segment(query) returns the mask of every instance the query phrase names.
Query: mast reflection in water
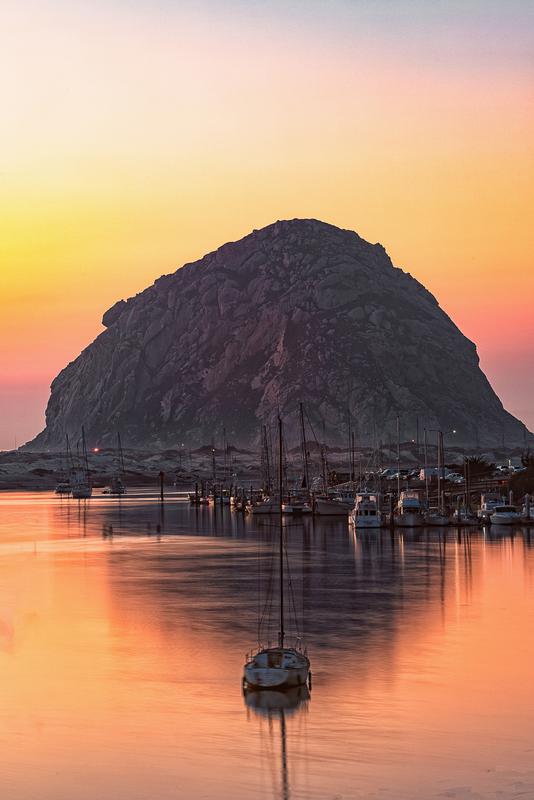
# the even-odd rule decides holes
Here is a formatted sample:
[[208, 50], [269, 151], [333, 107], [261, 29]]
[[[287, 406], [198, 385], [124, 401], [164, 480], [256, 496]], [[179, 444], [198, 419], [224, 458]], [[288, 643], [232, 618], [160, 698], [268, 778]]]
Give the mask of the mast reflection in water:
[[[261, 729], [266, 721], [268, 725], [268, 737], [262, 736], [260, 730], [260, 740], [266, 751], [261, 755], [268, 760], [273, 781], [273, 797], [283, 800], [291, 800], [291, 784], [290, 761], [288, 746], [287, 718], [307, 711], [310, 698], [310, 692], [306, 686], [299, 686], [284, 691], [266, 690], [243, 690], [244, 697], [247, 709], [252, 711], [254, 716], [258, 718]], [[299, 730], [299, 739], [303, 733]]]

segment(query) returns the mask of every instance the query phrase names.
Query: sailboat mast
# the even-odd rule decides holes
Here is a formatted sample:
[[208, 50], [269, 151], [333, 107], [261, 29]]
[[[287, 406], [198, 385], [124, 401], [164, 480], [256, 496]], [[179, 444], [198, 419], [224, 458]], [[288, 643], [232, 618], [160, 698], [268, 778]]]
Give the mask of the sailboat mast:
[[427, 430], [425, 426], [424, 431], [424, 465], [425, 485], [426, 505], [428, 510], [429, 504], [429, 491], [428, 458], [427, 435]]
[[82, 456], [84, 461], [86, 474], [87, 482], [89, 482], [89, 468], [87, 451], [84, 426], [82, 424]]
[[303, 464], [304, 474], [304, 480], [305, 488], [309, 490], [309, 471], [307, 447], [306, 437], [305, 433], [304, 412], [302, 401], [299, 405], [300, 417], [301, 439], [301, 444]]
[[117, 443], [118, 447], [119, 465], [119, 469], [122, 474], [124, 471], [124, 462], [122, 446], [121, 441], [120, 432], [117, 432]]
[[401, 461], [400, 450], [400, 418], [398, 415], [396, 419], [397, 433], [397, 496], [400, 500], [400, 482], [401, 484], [400, 475], [400, 465]]
[[279, 637], [279, 647], [283, 649], [285, 636], [284, 625], [284, 582], [283, 521], [282, 509], [283, 495], [283, 430], [281, 416], [278, 417], [279, 451], [279, 553], [280, 575], [280, 614]]
[[438, 431], [438, 514], [441, 514], [441, 454], [441, 431]]

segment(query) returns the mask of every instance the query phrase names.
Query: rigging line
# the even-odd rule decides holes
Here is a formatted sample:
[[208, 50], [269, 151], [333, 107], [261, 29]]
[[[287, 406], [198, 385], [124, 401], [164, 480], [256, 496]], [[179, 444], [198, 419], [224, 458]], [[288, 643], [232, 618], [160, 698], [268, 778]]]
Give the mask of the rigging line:
[[293, 585], [289, 563], [288, 553], [287, 548], [287, 544], [285, 544], [284, 549], [288, 579], [288, 583], [290, 595], [290, 608], [293, 613], [293, 619], [298, 639], [301, 638], [301, 632], [299, 629], [296, 607], [296, 603]]
[[272, 606], [274, 579], [274, 560], [275, 550], [274, 541], [271, 544], [270, 569], [269, 580], [267, 588], [266, 598], [263, 610], [258, 625], [258, 640], [260, 643], [261, 637], [261, 631], [265, 617], [268, 611]]

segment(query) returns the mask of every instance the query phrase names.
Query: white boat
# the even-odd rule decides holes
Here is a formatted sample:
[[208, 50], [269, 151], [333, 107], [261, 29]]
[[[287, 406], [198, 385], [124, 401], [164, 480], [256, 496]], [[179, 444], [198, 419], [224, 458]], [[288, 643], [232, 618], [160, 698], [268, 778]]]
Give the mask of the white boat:
[[250, 658], [244, 666], [244, 677], [247, 688], [268, 689], [291, 688], [299, 686], [305, 686], [308, 682], [310, 663], [306, 655], [296, 649], [281, 646], [261, 650]]
[[514, 506], [506, 505], [502, 505], [495, 507], [490, 516], [490, 521], [492, 525], [510, 525], [518, 523], [521, 521], [521, 516]]
[[347, 517], [350, 511], [342, 497], [336, 494], [327, 494], [314, 497], [314, 512], [319, 515], [326, 516], [342, 516]]
[[126, 488], [123, 483], [119, 476], [113, 476], [111, 480], [110, 484], [103, 492], [103, 493], [116, 496], [120, 496], [126, 493]]
[[358, 493], [355, 499], [355, 503], [350, 515], [350, 520], [356, 528], [380, 528], [382, 525], [382, 515], [379, 508], [379, 504], [378, 495], [369, 493]]
[[306, 514], [311, 514], [312, 509], [309, 497], [297, 494], [290, 494], [287, 502], [282, 503], [282, 513], [285, 514], [301, 515]]
[[279, 503], [273, 498], [269, 497], [262, 500], [256, 500], [247, 504], [247, 511], [253, 515], [278, 513]]
[[394, 517], [394, 525], [397, 527], [418, 527], [423, 526], [425, 522], [418, 493], [408, 490], [401, 491]]
[[72, 497], [75, 499], [89, 499], [92, 495], [92, 487], [84, 471], [79, 470], [74, 472], [71, 481], [71, 487]]
[[124, 460], [121, 442], [120, 433], [117, 431], [117, 443], [116, 466], [116, 473], [112, 478], [109, 485], [104, 492], [111, 495], [120, 496], [126, 493], [126, 488], [120, 476], [124, 473]]
[[75, 499], [89, 499], [92, 495], [92, 487], [90, 477], [89, 467], [84, 428], [82, 425], [82, 458], [83, 466], [74, 470], [71, 476], [70, 481], [72, 489], [72, 497]]
[[244, 667], [243, 682], [244, 689], [287, 689], [299, 686], [304, 686], [308, 683], [310, 676], [310, 662], [305, 651], [298, 645], [294, 647], [287, 647], [285, 643], [285, 602], [284, 554], [285, 550], [282, 501], [283, 488], [283, 444], [282, 421], [278, 418], [279, 440], [279, 557], [278, 561], [279, 565], [279, 626], [278, 645], [274, 647], [261, 648], [254, 654], [247, 656]]
[[506, 501], [500, 494], [494, 493], [485, 493], [481, 495], [481, 503], [476, 516], [485, 521], [489, 521], [492, 514], [496, 507], [504, 505]]
[[522, 509], [521, 516], [521, 520], [526, 523], [534, 523], [534, 503], [529, 494], [525, 495], [524, 503]]

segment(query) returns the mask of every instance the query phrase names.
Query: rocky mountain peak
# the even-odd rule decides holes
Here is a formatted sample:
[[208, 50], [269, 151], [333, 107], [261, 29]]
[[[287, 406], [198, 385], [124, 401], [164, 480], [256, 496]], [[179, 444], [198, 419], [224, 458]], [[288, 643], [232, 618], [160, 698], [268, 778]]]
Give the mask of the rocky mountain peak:
[[111, 442], [118, 429], [129, 446], [159, 447], [208, 442], [224, 430], [233, 443], [246, 446], [256, 439], [262, 423], [272, 423], [279, 411], [289, 419], [303, 400], [319, 431], [333, 442], [345, 441], [348, 412], [361, 440], [388, 440], [400, 414], [406, 432], [417, 425], [457, 431], [458, 441], [494, 444], [504, 431], [510, 442], [522, 440], [525, 426], [505, 411], [479, 367], [475, 346], [465, 338], [427, 290], [406, 272], [394, 266], [381, 244], [370, 244], [355, 233], [312, 219], [278, 221], [224, 246], [160, 279], [135, 297], [117, 302], [103, 316], [104, 332], [54, 379], [46, 416], [47, 426], [30, 447], [61, 447], [66, 432], [75, 433], [83, 422], [92, 441]]

